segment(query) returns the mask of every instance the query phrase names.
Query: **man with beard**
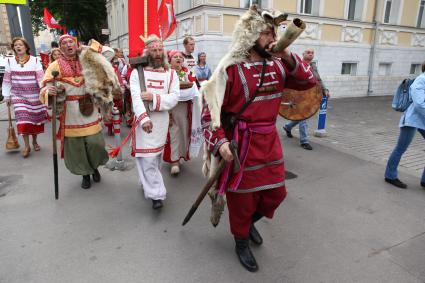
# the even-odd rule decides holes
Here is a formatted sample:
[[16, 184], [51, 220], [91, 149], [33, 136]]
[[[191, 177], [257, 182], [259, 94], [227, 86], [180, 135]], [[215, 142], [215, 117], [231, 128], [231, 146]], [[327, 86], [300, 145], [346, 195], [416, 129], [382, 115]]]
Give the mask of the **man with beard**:
[[[264, 217], [272, 218], [275, 211], [286, 195], [283, 154], [276, 126], [276, 119], [281, 101], [282, 92], [285, 87], [301, 90], [315, 86], [315, 79], [309, 67], [296, 55], [287, 50], [275, 54], [271, 51], [276, 44], [276, 19], [283, 14], [263, 17], [254, 5], [241, 17], [235, 27], [230, 53], [225, 55], [209, 81], [204, 84], [201, 89], [205, 103], [202, 116], [207, 156], [204, 156], [204, 174], [213, 175], [219, 159], [224, 159], [227, 163], [218, 180], [216, 187], [219, 195], [226, 195], [228, 205], [230, 228], [236, 243], [236, 253], [242, 265], [250, 272], [258, 271], [258, 266], [249, 246], [249, 239], [256, 245], [261, 245], [263, 240], [253, 223]], [[229, 141], [237, 142], [240, 169], [235, 166]]]
[[[172, 109], [178, 102], [179, 88], [179, 79], [175, 71], [169, 68], [164, 50], [163, 43], [158, 37], [154, 35], [144, 39], [145, 45], [144, 56], [148, 57], [149, 65], [143, 69], [146, 87], [146, 91], [141, 91], [138, 69], [133, 69], [130, 78], [130, 86], [133, 109], [135, 116], [135, 122], [133, 123], [132, 146], [132, 155], [136, 157], [136, 162], [139, 174], [139, 178], [144, 191], [145, 197], [152, 200], [152, 205], [153, 209], [160, 209], [163, 205], [162, 201], [166, 198], [166, 190], [160, 170], [161, 155], [165, 144], [169, 125], [169, 117], [168, 110]], [[146, 103], [148, 109], [146, 109], [144, 102]]]
[[[83, 62], [83, 59], [79, 58], [78, 53], [76, 40], [72, 36], [65, 34], [60, 37], [59, 41], [60, 49], [62, 53], [61, 57], [49, 65], [42, 82], [42, 88], [40, 92], [40, 98], [43, 102], [47, 102], [49, 96], [57, 95], [57, 111], [60, 116], [60, 126], [58, 136], [62, 142], [61, 154], [64, 159], [67, 169], [74, 174], [83, 176], [81, 187], [88, 190], [91, 186], [90, 175], [92, 175], [94, 182], [100, 182], [101, 178], [98, 167], [105, 164], [108, 160], [108, 154], [105, 148], [105, 142], [101, 132], [102, 128], [102, 118], [97, 108], [93, 105], [94, 97], [90, 93], [88, 85], [96, 76], [90, 68], [84, 69], [85, 73], [83, 76], [83, 63], [87, 65], [87, 61]], [[112, 49], [94, 42], [90, 47], [94, 52], [98, 52], [107, 57], [103, 63], [109, 65], [110, 70], [113, 72], [112, 68], [106, 60], [110, 60], [114, 54]], [[58, 87], [53, 86], [53, 74], [56, 70], [59, 74], [56, 79]], [[90, 66], [98, 62], [90, 61]]]

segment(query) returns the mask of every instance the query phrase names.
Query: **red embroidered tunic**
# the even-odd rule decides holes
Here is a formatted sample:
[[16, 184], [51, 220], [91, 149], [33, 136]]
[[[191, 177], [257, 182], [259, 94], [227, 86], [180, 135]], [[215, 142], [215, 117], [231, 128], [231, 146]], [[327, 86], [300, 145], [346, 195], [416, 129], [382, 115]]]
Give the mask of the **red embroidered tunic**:
[[[263, 91], [259, 92], [251, 104], [238, 119], [236, 131], [226, 131], [221, 127], [212, 132], [209, 126], [211, 119], [208, 107], [204, 105], [202, 116], [202, 122], [205, 139], [211, 153], [217, 156], [219, 147], [225, 142], [235, 138], [238, 144], [238, 149], [241, 160], [241, 170], [237, 173], [226, 176], [226, 172], [222, 174], [218, 185], [219, 189], [240, 192], [252, 192], [276, 188], [284, 186], [284, 170], [283, 153], [278, 133], [275, 125], [283, 90], [286, 87], [299, 90], [311, 88], [315, 85], [316, 81], [308, 65], [303, 62], [298, 56], [294, 56], [296, 63], [294, 70], [290, 71], [280, 59], [267, 60], [263, 84]], [[249, 98], [253, 96], [259, 84], [262, 65], [262, 61], [254, 63], [243, 63], [230, 66], [227, 70], [228, 77], [224, 99], [221, 111], [221, 118], [224, 112], [236, 114], [242, 108]], [[227, 168], [233, 168], [233, 163]]]

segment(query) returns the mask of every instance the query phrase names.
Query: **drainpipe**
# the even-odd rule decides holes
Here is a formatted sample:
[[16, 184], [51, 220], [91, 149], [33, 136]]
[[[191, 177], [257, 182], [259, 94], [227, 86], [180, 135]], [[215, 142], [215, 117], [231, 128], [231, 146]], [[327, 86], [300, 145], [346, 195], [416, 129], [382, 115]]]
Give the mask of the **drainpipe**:
[[378, 16], [378, 4], [382, 1], [378, 0], [375, 0], [374, 11], [373, 23], [374, 25], [374, 33], [372, 41], [372, 45], [371, 47], [369, 60], [368, 75], [368, 83], [367, 96], [369, 96], [373, 94], [373, 78], [375, 61], [376, 51], [377, 39], [379, 24], [379, 22], [377, 18]]

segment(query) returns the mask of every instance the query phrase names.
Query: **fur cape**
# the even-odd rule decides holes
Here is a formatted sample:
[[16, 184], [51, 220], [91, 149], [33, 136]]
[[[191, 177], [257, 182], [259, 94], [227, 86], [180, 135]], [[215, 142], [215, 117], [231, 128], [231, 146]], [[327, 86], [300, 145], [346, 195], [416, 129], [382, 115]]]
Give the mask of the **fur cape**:
[[249, 51], [255, 44], [261, 32], [269, 27], [276, 28], [282, 21], [286, 20], [287, 15], [276, 11], [271, 12], [259, 10], [256, 5], [252, 5], [248, 11], [242, 15], [236, 24], [233, 34], [233, 39], [230, 48], [230, 52], [223, 57], [209, 80], [204, 82], [201, 89], [201, 92], [208, 106], [211, 113], [211, 126], [213, 130], [220, 127], [220, 114], [224, 96], [227, 80], [227, 76], [226, 69], [232, 65], [244, 62], [249, 56]]
[[84, 50], [80, 53], [79, 58], [82, 68], [82, 73], [85, 79], [86, 91], [95, 98], [95, 104], [100, 107], [103, 115], [110, 111], [113, 104], [113, 98], [118, 92], [121, 93], [121, 88], [115, 72], [111, 64], [105, 56], [108, 56], [113, 50], [107, 47], [101, 47], [101, 53], [90, 48]]
[[[211, 122], [210, 127], [214, 130], [220, 127], [221, 122], [220, 117], [221, 109], [224, 97], [228, 77], [226, 71], [229, 66], [246, 61], [249, 56], [249, 51], [255, 44], [261, 32], [269, 27], [276, 28], [282, 21], [286, 20], [287, 15], [276, 11], [271, 12], [259, 10], [256, 5], [252, 5], [249, 10], [242, 15], [236, 24], [233, 32], [232, 41], [230, 48], [230, 52], [222, 58], [217, 67], [208, 81], [203, 82], [201, 89], [201, 93], [203, 98], [207, 104], [211, 115]], [[215, 171], [218, 161], [211, 156], [204, 143], [204, 164], [202, 170], [205, 176]]]

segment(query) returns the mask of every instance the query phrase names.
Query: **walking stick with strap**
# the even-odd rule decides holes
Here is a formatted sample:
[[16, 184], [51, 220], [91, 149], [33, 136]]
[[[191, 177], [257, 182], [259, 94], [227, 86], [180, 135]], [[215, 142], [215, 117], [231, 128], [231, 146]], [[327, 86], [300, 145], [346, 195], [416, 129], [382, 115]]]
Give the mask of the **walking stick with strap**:
[[[56, 201], [59, 197], [58, 175], [58, 164], [57, 151], [56, 130], [56, 95], [52, 96], [52, 133], [53, 153], [53, 157], [54, 177], [55, 197]], [[56, 71], [52, 71], [53, 81], [53, 86], [56, 87], [56, 79], [60, 72]]]
[[[226, 165], [226, 161], [222, 158], [219, 163], [217, 168], [213, 174], [208, 180], [206, 184], [204, 186], [201, 192], [194, 203], [185, 217], [183, 223], [182, 222], [183, 227], [189, 221], [208, 192], [220, 176]], [[230, 144], [230, 148], [235, 161], [235, 166], [239, 166], [239, 162], [237, 154], [237, 145], [236, 143], [233, 139]]]

